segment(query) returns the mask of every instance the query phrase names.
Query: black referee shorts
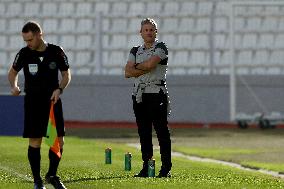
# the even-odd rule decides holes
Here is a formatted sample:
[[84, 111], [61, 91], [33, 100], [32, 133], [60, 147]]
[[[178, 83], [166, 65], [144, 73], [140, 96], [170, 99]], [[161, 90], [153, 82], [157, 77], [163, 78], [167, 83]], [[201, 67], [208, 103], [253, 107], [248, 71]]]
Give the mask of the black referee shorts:
[[[46, 133], [48, 124], [50, 108], [51, 104], [50, 95], [34, 95], [26, 94], [24, 98], [24, 128], [23, 137], [26, 138], [40, 138], [46, 136]], [[60, 136], [65, 136], [64, 118], [63, 117], [62, 103], [60, 98], [54, 106], [54, 111], [55, 119], [57, 130], [57, 135]]]

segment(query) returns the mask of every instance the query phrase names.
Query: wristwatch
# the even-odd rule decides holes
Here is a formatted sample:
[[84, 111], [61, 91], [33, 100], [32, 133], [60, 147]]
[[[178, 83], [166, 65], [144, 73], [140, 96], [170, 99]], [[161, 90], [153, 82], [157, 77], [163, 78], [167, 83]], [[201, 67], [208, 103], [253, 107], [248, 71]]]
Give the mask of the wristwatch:
[[56, 88], [60, 90], [60, 94], [64, 93], [63, 92], [63, 89], [60, 87]]

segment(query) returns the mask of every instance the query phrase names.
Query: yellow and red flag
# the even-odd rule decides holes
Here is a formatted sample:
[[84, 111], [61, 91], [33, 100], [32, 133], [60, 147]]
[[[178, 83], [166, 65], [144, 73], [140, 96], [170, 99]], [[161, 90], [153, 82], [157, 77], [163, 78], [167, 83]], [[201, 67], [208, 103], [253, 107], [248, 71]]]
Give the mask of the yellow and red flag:
[[51, 106], [50, 111], [48, 125], [46, 135], [45, 142], [56, 155], [60, 158], [61, 156], [59, 141], [59, 140], [57, 136], [57, 132], [55, 119], [54, 112], [54, 104], [55, 103], [51, 102]]

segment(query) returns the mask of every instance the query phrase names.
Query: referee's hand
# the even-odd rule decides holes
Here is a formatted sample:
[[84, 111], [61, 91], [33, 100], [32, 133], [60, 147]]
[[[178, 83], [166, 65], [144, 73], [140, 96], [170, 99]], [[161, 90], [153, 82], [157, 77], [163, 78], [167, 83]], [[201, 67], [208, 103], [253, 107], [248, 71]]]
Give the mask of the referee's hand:
[[53, 92], [52, 96], [51, 97], [51, 102], [52, 100], [54, 104], [56, 104], [58, 100], [61, 93], [62, 92], [58, 89], [55, 89]]
[[19, 96], [19, 95], [21, 92], [20, 88], [17, 86], [13, 87], [11, 89], [11, 94], [14, 96]]

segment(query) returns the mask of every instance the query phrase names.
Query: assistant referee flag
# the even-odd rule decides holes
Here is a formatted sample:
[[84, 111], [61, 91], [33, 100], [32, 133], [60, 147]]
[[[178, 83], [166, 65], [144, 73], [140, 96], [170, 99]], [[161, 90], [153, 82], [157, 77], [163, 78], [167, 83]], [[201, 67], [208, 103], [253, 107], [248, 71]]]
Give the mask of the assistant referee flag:
[[57, 136], [57, 132], [55, 119], [54, 112], [54, 104], [55, 103], [51, 102], [51, 106], [50, 111], [48, 125], [46, 135], [45, 142], [56, 155], [60, 158], [61, 156], [59, 141]]

